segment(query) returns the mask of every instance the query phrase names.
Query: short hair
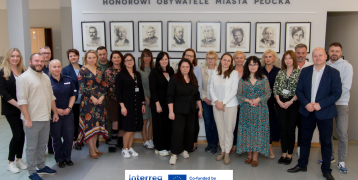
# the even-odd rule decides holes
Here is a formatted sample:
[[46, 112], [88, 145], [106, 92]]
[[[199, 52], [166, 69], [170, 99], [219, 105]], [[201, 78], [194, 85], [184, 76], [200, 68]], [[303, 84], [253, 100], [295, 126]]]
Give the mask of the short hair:
[[291, 50], [289, 50], [285, 52], [282, 57], [281, 62], [281, 69], [283, 70], [287, 69], [287, 67], [284, 61], [284, 60], [287, 55], [291, 55], [290, 56], [293, 60], [293, 69], [297, 69], [298, 65], [297, 59], [295, 53]]
[[245, 60], [246, 58], [246, 54], [244, 52], [240, 51], [236, 51], [233, 55], [233, 59], [235, 59], [237, 55], [238, 55], [242, 54], [244, 57]]
[[150, 28], [151, 29], [154, 31], [155, 34], [156, 31], [154, 27], [153, 26], [149, 26], [147, 29], [147, 32]]
[[95, 29], [95, 32], [97, 32], [97, 28], [93, 26], [90, 26], [89, 29], [92, 29], [90, 28]]
[[174, 31], [175, 33], [177, 28], [181, 28], [185, 29], [181, 26], [176, 26], [174, 27]]
[[231, 31], [234, 37], [235, 33], [239, 31], [240, 33], [241, 31], [241, 33], [244, 38], [244, 32], [242, 28], [235, 28]]
[[48, 46], [44, 46], [40, 48], [39, 51], [41, 51], [41, 49], [50, 49], [51, 52], [51, 48]]
[[329, 47], [329, 48], [333, 46], [337, 46], [341, 48], [342, 51], [342, 47], [341, 43], [337, 42], [334, 42], [330, 44]]
[[197, 65], [197, 60], [195, 50], [191, 48], [187, 48], [183, 53], [182, 55], [182, 59], [186, 59], [185, 56], [186, 52], [189, 51], [193, 52], [194, 54], [194, 58], [193, 63], [192, 63], [194, 67]]
[[40, 53], [33, 53], [32, 55], [31, 53], [30, 60], [32, 61], [33, 56], [37, 55], [42, 56], [44, 56]]
[[306, 51], [308, 49], [306, 44], [300, 43], [295, 46], [295, 50], [299, 48], [306, 48]]
[[295, 36], [293, 35], [300, 31], [302, 31], [302, 37], [304, 37], [304, 32], [302, 28], [303, 27], [297, 26], [296, 26], [292, 28], [291, 37]]
[[127, 33], [127, 29], [121, 26], [119, 26], [115, 28], [115, 32], [118, 36], [118, 34], [121, 27], [125, 32], [126, 33]]
[[69, 55], [71, 52], [77, 54], [75, 55], [79, 56], [79, 51], [75, 49], [69, 49], [68, 51], [67, 49], [66, 55], [67, 53], [67, 57], [69, 60]]
[[264, 57], [267, 56], [265, 55], [269, 53], [273, 55], [274, 56], [274, 60], [273, 65], [277, 67], [278, 68], [280, 68], [279, 61], [280, 61], [278, 57], [276, 52], [271, 49], [266, 50], [263, 54], [263, 55], [261, 59], [261, 65], [264, 66], [265, 66], [265, 64]]
[[99, 46], [96, 51], [98, 52], [98, 50], [106, 50], [106, 53], [107, 51], [106, 47], [102, 46]]
[[88, 54], [92, 53], [96, 55], [97, 59], [96, 64], [97, 67], [100, 67], [98, 63], [98, 55], [96, 51], [92, 50], [89, 50], [85, 52], [83, 60], [83, 65], [87, 65], [88, 63], [87, 62], [87, 58]]
[[[215, 51], [211, 50], [206, 53], [206, 57], [210, 56], [210, 55], [214, 56], [215, 61], [219, 58], [218, 55]], [[216, 62], [214, 65], [216, 66]], [[207, 67], [207, 62], [206, 65]]]
[[269, 29], [273, 30], [274, 32], [273, 28], [269, 27], [265, 27], [262, 33], [262, 35], [266, 34], [266, 31]]
[[[50, 70], [50, 68], [52, 67], [53, 63], [58, 62], [60, 62], [61, 66], [62, 69], [62, 64], [60, 60], [56, 59], [52, 59], [54, 60], [51, 60], [48, 67], [49, 67], [49, 71]], [[49, 72], [50, 76], [51, 75], [51, 71], [50, 71]]]

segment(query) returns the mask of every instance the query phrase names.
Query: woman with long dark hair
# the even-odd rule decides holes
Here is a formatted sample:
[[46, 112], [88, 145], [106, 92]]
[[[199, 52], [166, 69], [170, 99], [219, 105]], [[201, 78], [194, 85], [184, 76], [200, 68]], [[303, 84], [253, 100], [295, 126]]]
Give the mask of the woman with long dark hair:
[[202, 115], [202, 108], [201, 103], [200, 94], [198, 90], [198, 82], [193, 72], [193, 66], [188, 59], [183, 59], [179, 62], [178, 69], [176, 74], [170, 78], [168, 87], [167, 96], [168, 105], [169, 111], [169, 119], [173, 120], [172, 123], [172, 138], [171, 149], [172, 155], [169, 162], [172, 165], [176, 164], [177, 155], [180, 154], [185, 158], [189, 158], [188, 150], [189, 151], [193, 149], [194, 139], [195, 118], [196, 114], [196, 106], [200, 107], [199, 108], [199, 114], [198, 112], [199, 119]]

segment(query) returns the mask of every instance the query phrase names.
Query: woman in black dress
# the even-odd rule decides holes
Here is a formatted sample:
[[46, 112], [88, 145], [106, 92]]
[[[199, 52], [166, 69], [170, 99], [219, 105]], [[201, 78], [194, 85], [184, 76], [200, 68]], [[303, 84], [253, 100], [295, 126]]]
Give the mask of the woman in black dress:
[[142, 131], [143, 125], [143, 118], [142, 114], [145, 113], [145, 101], [143, 88], [140, 73], [136, 71], [135, 59], [131, 53], [125, 54], [121, 63], [121, 71], [116, 75], [115, 84], [116, 87], [121, 87], [115, 89], [117, 102], [120, 104], [121, 110], [121, 115], [119, 125], [119, 129], [124, 130], [123, 141], [123, 145], [122, 154], [125, 158], [129, 158], [132, 156], [138, 156], [137, 152], [133, 150], [132, 145], [134, 137], [136, 131]]
[[175, 73], [169, 62], [169, 57], [168, 53], [164, 52], [160, 52], [157, 56], [155, 67], [151, 71], [149, 77], [150, 95], [151, 93], [150, 105], [152, 113], [153, 123], [153, 140], [155, 148], [156, 148], [155, 153], [161, 156], [165, 156], [169, 155], [169, 151], [171, 150], [171, 136], [172, 130], [171, 132], [172, 127], [171, 120], [168, 118], [169, 112], [167, 100], [166, 96], [162, 96], [167, 93], [168, 83], [171, 77]]
[[200, 119], [202, 116], [202, 108], [199, 90], [198, 82], [194, 74], [193, 70], [193, 66], [191, 62], [187, 59], [183, 59], [179, 62], [177, 74], [173, 75], [169, 82], [168, 86], [167, 97], [169, 112], [169, 119], [173, 120], [172, 123], [172, 138], [171, 149], [172, 155], [169, 162], [172, 165], [176, 164], [177, 155], [179, 154], [185, 158], [189, 158], [188, 150], [189, 151], [193, 149], [194, 141], [195, 124], [196, 108], [197, 105], [199, 109], [198, 115]]

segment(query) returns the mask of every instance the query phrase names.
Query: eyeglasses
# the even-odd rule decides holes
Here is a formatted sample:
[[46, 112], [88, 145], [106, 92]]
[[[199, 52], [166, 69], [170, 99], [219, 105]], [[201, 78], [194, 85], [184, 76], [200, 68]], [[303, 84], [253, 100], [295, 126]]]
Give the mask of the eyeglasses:
[[258, 64], [249, 64], [250, 67], [254, 67], [259, 65]]
[[134, 60], [132, 59], [128, 59], [130, 60], [124, 60], [124, 62], [130, 62]]
[[52, 53], [40, 53], [43, 55], [50, 55]]
[[215, 58], [205, 58], [208, 60], [215, 60]]
[[185, 55], [185, 57], [193, 58], [195, 56], [191, 55]]
[[144, 58], [151, 58], [151, 56], [144, 56]]

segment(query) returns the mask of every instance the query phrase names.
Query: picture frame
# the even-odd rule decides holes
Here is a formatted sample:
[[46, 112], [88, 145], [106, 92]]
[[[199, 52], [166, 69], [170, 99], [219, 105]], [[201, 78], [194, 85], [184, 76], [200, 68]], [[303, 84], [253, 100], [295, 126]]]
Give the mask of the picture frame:
[[[198, 67], [202, 67], [201, 68], [206, 66], [206, 58], [197, 58], [197, 64], [200, 66]], [[219, 66], [220, 60], [221, 56], [220, 58], [219, 56], [216, 62], [216, 67], [214, 68], [217, 68], [218, 64]]]
[[188, 48], [192, 48], [192, 22], [190, 21], [168, 21], [167, 24], [167, 48], [168, 52], [182, 52], [186, 50]]
[[153, 52], [159, 52], [163, 50], [163, 36], [162, 25], [162, 21], [139, 21], [138, 24], [138, 39], [139, 51], [141, 52], [146, 48], [152, 51]]
[[280, 54], [281, 28], [281, 22], [256, 22], [255, 39], [255, 53], [262, 53], [269, 49], [271, 49], [276, 52]]
[[124, 52], [134, 52], [135, 48], [134, 47], [134, 22], [132, 21], [111, 21], [109, 22], [110, 30], [110, 50], [112, 51], [116, 50]]
[[213, 50], [218, 53], [222, 52], [221, 51], [221, 22], [197, 22], [197, 29], [196, 36], [197, 38], [196, 43], [197, 47], [196, 51], [198, 52], [202, 52], [206, 53], [208, 51]]
[[306, 45], [307, 47], [307, 53], [310, 53], [311, 37], [311, 22], [286, 22], [285, 31], [285, 51], [290, 50], [295, 50], [295, 46], [300, 43], [302, 43]]
[[170, 58], [169, 61], [170, 61], [170, 65], [173, 69], [175, 73], [177, 72], [179, 63], [181, 60], [181, 58]]
[[98, 47], [102, 46], [106, 47], [106, 38], [105, 21], [85, 21], [81, 22], [82, 42], [82, 48], [83, 52], [85, 52], [92, 49], [92, 50], [96, 50]]
[[226, 52], [228, 52], [233, 53], [237, 51], [241, 51], [245, 53], [250, 53], [251, 41], [251, 22], [226, 22]]

